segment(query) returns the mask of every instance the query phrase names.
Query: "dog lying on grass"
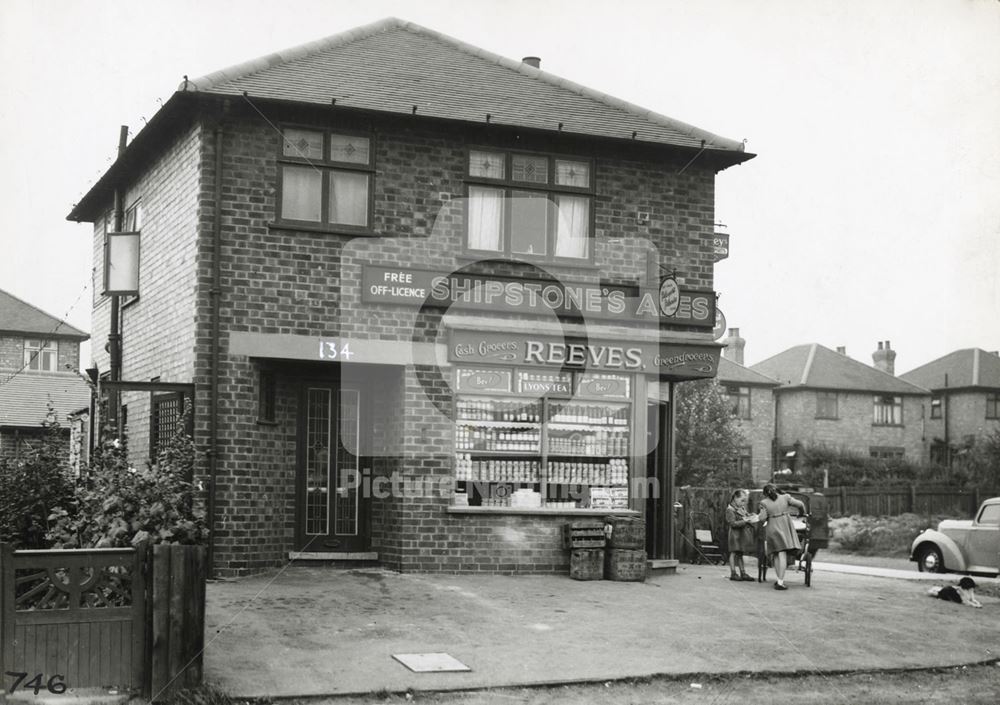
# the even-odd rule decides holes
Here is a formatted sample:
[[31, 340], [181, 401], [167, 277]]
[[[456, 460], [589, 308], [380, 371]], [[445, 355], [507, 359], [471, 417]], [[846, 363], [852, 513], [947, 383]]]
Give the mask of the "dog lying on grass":
[[969, 577], [962, 577], [957, 586], [933, 587], [928, 590], [928, 595], [940, 599], [957, 603], [976, 608], [981, 608], [982, 604], [975, 598], [975, 581]]

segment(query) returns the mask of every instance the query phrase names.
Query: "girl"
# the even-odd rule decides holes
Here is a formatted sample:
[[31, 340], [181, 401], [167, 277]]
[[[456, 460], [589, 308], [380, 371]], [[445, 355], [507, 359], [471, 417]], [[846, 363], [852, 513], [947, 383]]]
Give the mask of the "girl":
[[[756, 549], [756, 543], [755, 524], [758, 518], [747, 511], [749, 492], [744, 489], [737, 489], [733, 493], [725, 512], [725, 520], [728, 527], [728, 546], [729, 552], [728, 561], [731, 572], [730, 580], [755, 582], [753, 578], [746, 573], [742, 556], [747, 553], [754, 553]], [[738, 565], [739, 575], [735, 572]]]
[[761, 507], [758, 517], [759, 521], [767, 521], [765, 529], [765, 538], [767, 550], [772, 557], [772, 561], [775, 567], [777, 578], [774, 588], [778, 590], [788, 590], [783, 581], [786, 568], [786, 550], [801, 550], [801, 544], [796, 533], [788, 507], [797, 507], [803, 515], [806, 510], [803, 503], [786, 494], [779, 495], [774, 484], [768, 483], [763, 489], [764, 496], [761, 500]]

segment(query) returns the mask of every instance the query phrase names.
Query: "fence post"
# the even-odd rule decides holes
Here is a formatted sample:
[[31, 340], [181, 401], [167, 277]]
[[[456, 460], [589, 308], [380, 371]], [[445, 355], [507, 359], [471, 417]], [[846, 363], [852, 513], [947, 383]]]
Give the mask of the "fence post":
[[[13, 547], [9, 544], [0, 542], [0, 673], [6, 671], [8, 665], [7, 661], [13, 657], [8, 651], [12, 647], [14, 635], [14, 606], [13, 602], [14, 582]], [[0, 696], [4, 693], [4, 684], [0, 684]]]
[[909, 507], [908, 511], [911, 513], [916, 513], [916, 488], [915, 484], [911, 483], [909, 487]]
[[843, 484], [839, 489], [841, 506], [840, 507], [840, 513], [843, 515], [848, 515], [847, 506], [846, 492], [846, 488]]

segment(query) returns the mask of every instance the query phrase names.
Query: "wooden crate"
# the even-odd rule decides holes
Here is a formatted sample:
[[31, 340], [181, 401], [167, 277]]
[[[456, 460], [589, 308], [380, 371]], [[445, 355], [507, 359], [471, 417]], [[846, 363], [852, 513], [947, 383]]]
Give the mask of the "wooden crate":
[[605, 548], [606, 539], [603, 521], [574, 521], [563, 525], [563, 547], [570, 550], [583, 549]]
[[604, 579], [605, 557], [605, 551], [601, 549], [576, 549], [571, 552], [570, 561], [570, 578], [577, 580], [600, 580]]
[[616, 581], [645, 581], [647, 574], [647, 558], [645, 550], [619, 549], [607, 549], [605, 553], [605, 579]]
[[646, 526], [643, 518], [610, 516], [605, 518], [605, 523], [610, 527], [606, 544], [608, 548], [623, 549], [644, 549], [646, 544]]

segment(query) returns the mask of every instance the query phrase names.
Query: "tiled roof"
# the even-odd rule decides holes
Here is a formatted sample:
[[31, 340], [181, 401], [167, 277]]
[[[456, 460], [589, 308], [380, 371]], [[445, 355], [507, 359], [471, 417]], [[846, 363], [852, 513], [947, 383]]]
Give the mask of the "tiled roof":
[[31, 334], [43, 334], [61, 338], [71, 338], [81, 340], [89, 339], [89, 335], [75, 328], [55, 317], [5, 291], [0, 290], [0, 331]]
[[[520, 62], [500, 56], [429, 29], [393, 17], [230, 67], [181, 84], [179, 90], [235, 95], [328, 105], [335, 99], [335, 105], [410, 115], [416, 105], [417, 115], [482, 123], [500, 124], [555, 131], [578, 134], [636, 140], [685, 147], [743, 153], [743, 142], [727, 139], [588, 88]], [[742, 154], [734, 163], [753, 157], [749, 154]]]
[[35, 373], [23, 372], [10, 379], [0, 374], [0, 426], [8, 426], [36, 428], [46, 419], [48, 412], [48, 403], [51, 401], [59, 422], [65, 424], [67, 415], [89, 407], [91, 394], [89, 385], [79, 376], [73, 373]]
[[945, 378], [947, 374], [947, 388], [975, 387], [1000, 388], [1000, 358], [997, 354], [976, 348], [969, 348], [955, 351], [899, 376], [908, 382], [933, 390], [945, 389]]
[[769, 386], [776, 387], [780, 385], [779, 381], [746, 367], [724, 357], [720, 357], [717, 378], [720, 383]]
[[796, 346], [752, 366], [751, 369], [778, 380], [783, 384], [778, 390], [796, 387], [803, 388], [901, 394], [928, 394], [927, 390], [818, 344]]

